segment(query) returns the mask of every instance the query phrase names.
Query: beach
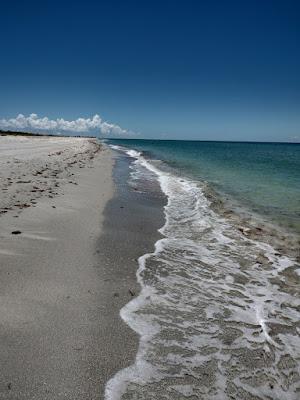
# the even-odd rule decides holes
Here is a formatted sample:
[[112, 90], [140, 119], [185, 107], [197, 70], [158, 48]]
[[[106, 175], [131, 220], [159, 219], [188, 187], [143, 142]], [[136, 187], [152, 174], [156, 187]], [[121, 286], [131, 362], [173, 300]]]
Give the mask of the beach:
[[300, 400], [300, 22], [300, 1], [109, 1], [1, 1], [0, 126], [0, 400]]
[[[138, 260], [137, 279], [141, 287], [141, 292], [120, 310], [121, 317], [139, 336], [139, 346], [134, 363], [114, 375], [106, 384], [106, 400], [187, 399], [294, 400], [298, 399], [300, 350], [299, 333], [299, 284], [300, 280], [298, 236], [293, 232], [293, 225], [290, 232], [278, 224], [280, 219], [267, 217], [257, 205], [257, 214], [250, 207], [246, 208], [224, 200], [225, 194], [215, 191], [212, 180], [205, 181], [201, 175], [206, 167], [204, 156], [194, 157], [195, 149], [208, 146], [205, 142], [122, 140], [110, 140], [108, 143], [121, 159], [129, 160], [130, 175], [127, 181], [129, 187], [140, 196], [155, 196], [158, 182], [161, 191], [165, 196], [164, 219], [159, 231], [161, 237], [156, 242], [153, 250], [145, 253]], [[256, 154], [258, 147], [265, 169], [270, 169], [269, 179], [276, 177], [284, 179], [286, 195], [282, 210], [290, 208], [295, 216], [297, 212], [293, 205], [293, 188], [288, 185], [297, 173], [293, 162], [288, 170], [286, 160], [298, 162], [296, 155], [299, 149], [292, 147], [255, 144], [253, 156], [259, 170], [260, 161]], [[226, 170], [226, 157], [238, 160], [239, 168], [229, 172], [235, 181], [240, 174], [245, 176], [248, 166], [240, 152], [251, 154], [253, 149], [250, 144], [236, 144], [212, 143], [208, 157], [218, 148], [222, 148], [212, 165], [215, 173]], [[267, 187], [271, 190], [270, 207], [278, 186], [262, 186], [262, 193]], [[256, 205], [265, 196], [257, 190]], [[236, 183], [235, 188], [244, 188], [243, 181]], [[284, 221], [287, 227], [290, 215], [286, 212]], [[196, 168], [202, 161], [201, 170]], [[279, 206], [276, 214], [281, 213]], [[277, 167], [273, 167], [278, 158]], [[266, 152], [273, 156], [266, 157]]]
[[[1, 301], [0, 308], [1, 334], [0, 351], [0, 399], [103, 399], [105, 384], [117, 371], [133, 362], [137, 350], [138, 336], [120, 319], [119, 310], [140, 290], [136, 281], [136, 258], [151, 248], [158, 234], [156, 230], [161, 223], [160, 217], [153, 219], [143, 233], [138, 206], [134, 217], [128, 220], [129, 210], [126, 191], [119, 194], [113, 182], [112, 170], [114, 161], [111, 151], [101, 145], [94, 139], [41, 137], [0, 137], [1, 186], [0, 247]], [[140, 247], [129, 244], [131, 240], [137, 239]], [[130, 221], [131, 230], [126, 227]]]
[[1, 329], [0, 358], [1, 368], [0, 399], [103, 399], [108, 400], [181, 399], [279, 399], [296, 400], [299, 380], [299, 271], [297, 242], [281, 229], [258, 216], [245, 217], [218, 196], [209, 183], [188, 175], [180, 164], [163, 162], [153, 150], [166, 144], [150, 142], [152, 151], [143, 151], [144, 141], [135, 149], [131, 141], [115, 141], [103, 142], [90, 138], [52, 137], [0, 137], [1, 191], [0, 204], [0, 278], [1, 294], [0, 313]]

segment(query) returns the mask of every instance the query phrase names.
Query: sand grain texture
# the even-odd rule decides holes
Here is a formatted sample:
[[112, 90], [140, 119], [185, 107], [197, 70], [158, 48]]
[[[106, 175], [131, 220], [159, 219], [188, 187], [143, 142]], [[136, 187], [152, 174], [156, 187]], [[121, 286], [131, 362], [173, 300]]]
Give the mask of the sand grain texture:
[[[114, 306], [110, 296], [103, 270], [109, 267], [96, 248], [102, 231], [103, 213], [106, 203], [113, 195], [114, 188], [111, 174], [113, 161], [110, 151], [105, 148], [99, 149], [99, 144], [94, 139], [70, 138], [26, 138], [0, 137], [1, 184], [0, 189], [0, 336], [0, 399], [101, 399], [105, 383], [116, 370], [129, 362], [116, 347], [115, 337], [111, 333], [117, 320], [120, 325], [119, 305]], [[124, 341], [121, 333], [116, 340]]]

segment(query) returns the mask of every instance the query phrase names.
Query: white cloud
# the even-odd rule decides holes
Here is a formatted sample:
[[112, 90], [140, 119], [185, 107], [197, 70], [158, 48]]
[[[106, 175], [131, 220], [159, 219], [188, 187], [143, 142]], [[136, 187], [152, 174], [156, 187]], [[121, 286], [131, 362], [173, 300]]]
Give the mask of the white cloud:
[[59, 118], [52, 120], [47, 117], [38, 118], [38, 115], [33, 113], [27, 117], [20, 113], [16, 118], [4, 119], [0, 119], [0, 128], [12, 130], [31, 131], [40, 131], [38, 130], [54, 132], [60, 131], [80, 133], [98, 130], [105, 136], [115, 135], [119, 136], [132, 134], [132, 132], [121, 128], [120, 126], [103, 121], [100, 116], [96, 114], [91, 118], [79, 118], [75, 120], [69, 121], [62, 118]]

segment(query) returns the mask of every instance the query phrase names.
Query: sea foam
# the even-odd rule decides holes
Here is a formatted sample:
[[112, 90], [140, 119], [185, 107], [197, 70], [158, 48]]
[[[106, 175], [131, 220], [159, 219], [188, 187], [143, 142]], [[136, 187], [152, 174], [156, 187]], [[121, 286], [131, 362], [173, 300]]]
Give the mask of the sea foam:
[[116, 150], [124, 152], [133, 159], [131, 179], [142, 180], [144, 174], [151, 174], [153, 179], [157, 179], [168, 200], [165, 210], [165, 225], [159, 230], [164, 237], [156, 242], [154, 251], [139, 258], [137, 276], [141, 289], [141, 293], [120, 311], [122, 319], [141, 336], [135, 364], [120, 371], [106, 384], [105, 400], [130, 399], [206, 399], [287, 399], [296, 400], [299, 383], [299, 356], [300, 352], [299, 333], [299, 299], [295, 282], [295, 262], [290, 258], [280, 255], [269, 244], [248, 238], [227, 220], [213, 211], [200, 183], [160, 170], [156, 163], [144, 157], [142, 153], [117, 146], [111, 146]]

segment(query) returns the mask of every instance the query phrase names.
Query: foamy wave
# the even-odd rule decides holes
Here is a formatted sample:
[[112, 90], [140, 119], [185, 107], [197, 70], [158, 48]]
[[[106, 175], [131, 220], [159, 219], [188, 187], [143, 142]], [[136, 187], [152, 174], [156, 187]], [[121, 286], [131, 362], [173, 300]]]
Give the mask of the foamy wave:
[[156, 176], [168, 200], [165, 210], [166, 222], [160, 230], [164, 237], [156, 243], [154, 252], [140, 257], [137, 277], [141, 287], [141, 293], [121, 310], [121, 316], [128, 325], [141, 336], [135, 364], [117, 373], [107, 384], [105, 400], [130, 399], [232, 399], [297, 399], [296, 389], [300, 379], [297, 362], [300, 352], [298, 324], [300, 303], [296, 296], [297, 290], [294, 260], [280, 255], [270, 245], [247, 238], [237, 229], [210, 208], [210, 203], [205, 196], [200, 183], [177, 177], [160, 169], [140, 153], [120, 147], [116, 150], [123, 151], [135, 159], [133, 174], [137, 168], [145, 168]]

